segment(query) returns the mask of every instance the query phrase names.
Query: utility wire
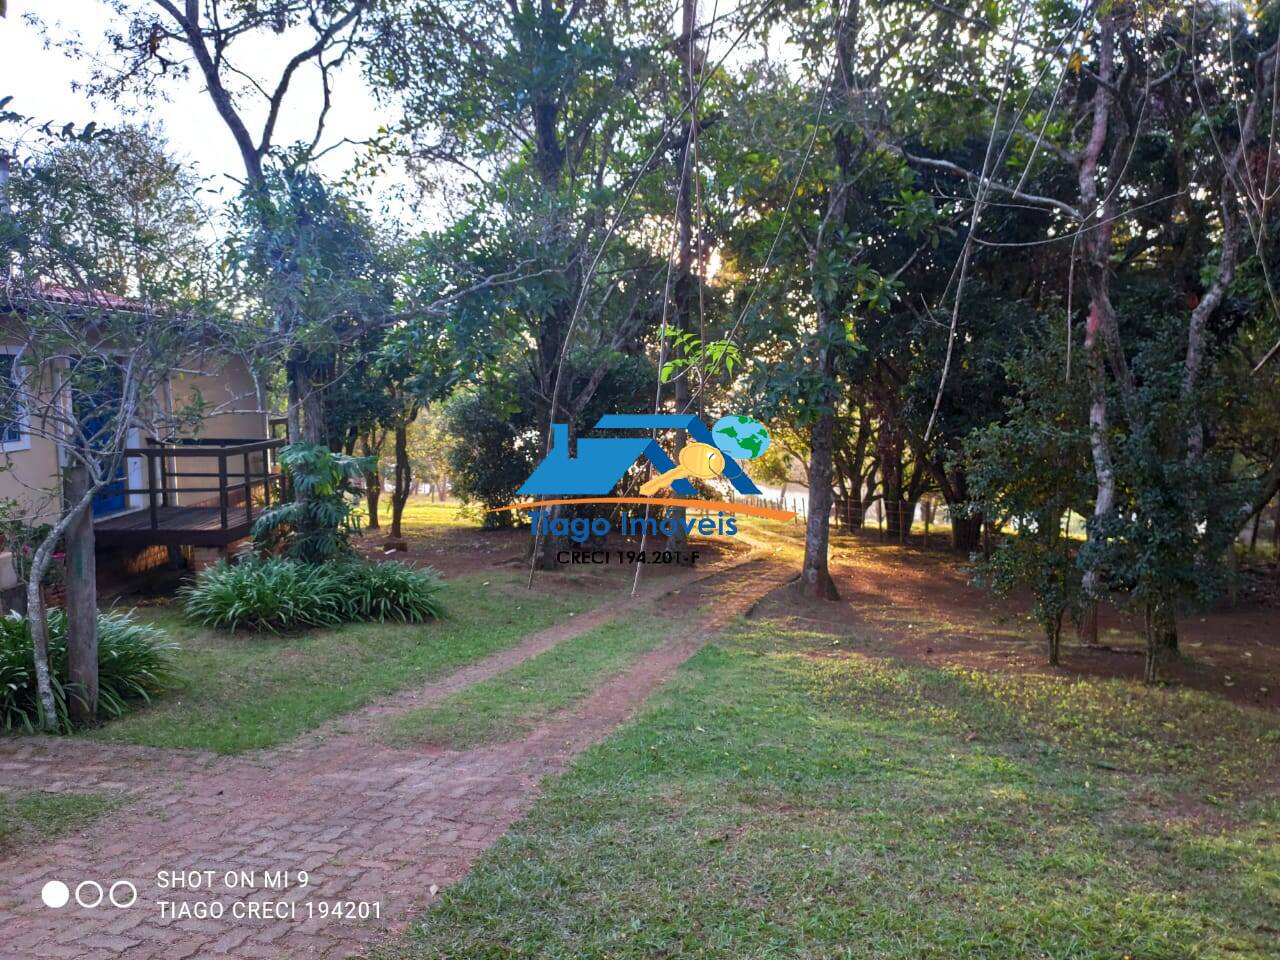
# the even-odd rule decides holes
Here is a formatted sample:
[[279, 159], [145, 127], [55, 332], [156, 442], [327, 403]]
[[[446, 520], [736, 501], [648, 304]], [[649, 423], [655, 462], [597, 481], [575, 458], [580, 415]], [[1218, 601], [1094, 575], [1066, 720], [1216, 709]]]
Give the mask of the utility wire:
[[[564, 362], [574, 329], [589, 291], [591, 283], [608, 244], [619, 226], [641, 180], [650, 169], [676, 124], [691, 110], [696, 96], [700, 95], [715, 74], [741, 42], [778, 0], [765, 0], [759, 11], [748, 19], [727, 50], [705, 74], [694, 95], [684, 102], [681, 110], [667, 122], [660, 134], [654, 148], [629, 185], [620, 208], [611, 221], [582, 282], [578, 297], [560, 349], [552, 388], [546, 445], [550, 447]], [[535, 533], [534, 549], [531, 558], [527, 587], [531, 590], [537, 563], [541, 533], [539, 528]]]

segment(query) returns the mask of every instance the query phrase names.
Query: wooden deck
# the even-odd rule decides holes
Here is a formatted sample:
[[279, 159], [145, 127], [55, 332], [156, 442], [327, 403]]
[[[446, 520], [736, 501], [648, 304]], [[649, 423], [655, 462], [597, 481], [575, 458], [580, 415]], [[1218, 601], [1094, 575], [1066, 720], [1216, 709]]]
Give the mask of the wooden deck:
[[[150, 509], [144, 508], [95, 521], [95, 538], [98, 544], [105, 546], [146, 546], [155, 544], [179, 546], [226, 546], [249, 535], [251, 524], [246, 516], [244, 504], [230, 506], [228, 513], [227, 527], [223, 528], [220, 506], [159, 506], [156, 512], [156, 522], [153, 527]], [[255, 518], [260, 510], [255, 508]]]
[[143, 461], [144, 485], [138, 486], [123, 478], [123, 502], [142, 504], [141, 508], [94, 520], [96, 542], [104, 546], [145, 547], [150, 545], [224, 547], [249, 536], [254, 520], [263, 510], [284, 496], [283, 476], [276, 466], [276, 451], [286, 443], [283, 439], [206, 438], [165, 442], [150, 440], [145, 447], [127, 448], [123, 451], [126, 461]]

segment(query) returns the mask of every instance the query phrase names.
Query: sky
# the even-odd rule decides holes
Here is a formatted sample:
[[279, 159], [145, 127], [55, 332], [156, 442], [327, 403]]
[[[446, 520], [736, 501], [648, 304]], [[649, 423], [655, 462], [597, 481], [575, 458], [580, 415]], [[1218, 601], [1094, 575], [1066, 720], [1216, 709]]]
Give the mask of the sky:
[[[107, 56], [105, 37], [113, 16], [104, 0], [9, 0], [7, 17], [0, 19], [0, 97], [13, 96], [7, 108], [43, 122], [85, 124], [92, 120], [109, 127], [127, 119], [125, 110], [110, 103], [93, 103], [86, 92], [74, 87], [89, 76], [90, 64], [48, 44], [41, 31], [27, 22], [28, 15], [37, 15], [47, 27], [47, 40], [56, 41], [78, 35], [87, 56]], [[243, 178], [243, 167], [232, 137], [217, 114], [199, 79], [193, 78], [168, 83], [168, 99], [126, 104], [141, 111], [132, 119], [160, 123], [177, 154], [200, 175], [211, 178], [210, 186], [235, 189], [230, 177]], [[347, 136], [355, 140], [367, 136], [393, 117], [378, 105], [356, 68], [348, 68], [336, 80], [333, 108], [324, 145]], [[321, 98], [318, 73], [313, 69], [299, 73], [282, 110], [276, 142], [284, 144], [303, 138], [309, 141], [314, 130], [307, 121], [315, 116]], [[238, 65], [264, 80], [279, 75], [281, 65], [304, 44], [302, 33], [245, 39]], [[354, 159], [352, 149], [335, 150], [322, 164], [323, 173], [340, 175]], [[0, 137], [11, 146], [15, 129], [0, 129]]]
[[[230, 197], [245, 172], [232, 137], [219, 117], [198, 75], [170, 81], [165, 87], [166, 98], [122, 103], [94, 102], [86, 91], [76, 87], [91, 75], [91, 58], [113, 59], [105, 39], [110, 25], [121, 23], [106, 0], [8, 0], [8, 16], [0, 19], [0, 97], [13, 96], [7, 108], [42, 123], [111, 126], [131, 119], [160, 125], [175, 155], [206, 180], [208, 187]], [[322, 147], [345, 138], [357, 140], [369, 137], [381, 125], [395, 123], [395, 113], [376, 102], [355, 61], [335, 78], [332, 109]], [[303, 30], [278, 35], [250, 36], [237, 40], [235, 64], [264, 83], [273, 83], [287, 59], [307, 44]], [[275, 141], [279, 146], [311, 138], [321, 96], [318, 70], [309, 66], [299, 72], [284, 103]], [[413, 219], [423, 226], [439, 225], [448, 216], [437, 198], [427, 198], [410, 212], [396, 197], [398, 188], [411, 188], [407, 174], [393, 167], [377, 185], [391, 215], [402, 221]], [[335, 178], [347, 171], [356, 156], [354, 147], [337, 148], [319, 164], [320, 173]], [[739, 0], [703, 0], [701, 19], [733, 12]], [[12, 149], [24, 133], [10, 126], [0, 128], [0, 145]], [[79, 58], [58, 47], [58, 42], [77, 38], [84, 54]], [[258, 128], [265, 113], [265, 98], [256, 96]], [[44, 31], [27, 21], [34, 15], [44, 24]], [[145, 0], [131, 0], [133, 6], [149, 7]], [[673, 18], [673, 32], [680, 26]]]

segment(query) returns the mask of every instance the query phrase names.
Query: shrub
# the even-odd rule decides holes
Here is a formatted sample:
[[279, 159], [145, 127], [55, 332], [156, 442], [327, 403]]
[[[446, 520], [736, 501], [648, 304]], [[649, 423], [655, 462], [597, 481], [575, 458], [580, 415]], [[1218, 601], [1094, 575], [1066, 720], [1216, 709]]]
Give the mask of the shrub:
[[378, 562], [362, 561], [343, 565], [337, 569], [348, 604], [348, 618], [354, 620], [393, 620], [416, 623], [440, 617], [442, 613], [437, 594], [442, 585], [435, 571], [417, 569], [398, 562]]
[[360, 518], [357, 506], [363, 492], [357, 484], [368, 473], [376, 471], [377, 458], [355, 457], [332, 452], [322, 444], [291, 444], [280, 451], [280, 461], [297, 499], [265, 509], [253, 526], [252, 537], [256, 550], [263, 555], [281, 553], [292, 559], [316, 563], [354, 556], [351, 538], [360, 534]]
[[[128, 711], [133, 701], [149, 701], [153, 695], [177, 685], [173, 656], [176, 646], [164, 631], [152, 625], [135, 622], [128, 612], [98, 614], [99, 678], [98, 715], [105, 718], [117, 717]], [[37, 692], [30, 625], [25, 617], [14, 615], [0, 618], [0, 729], [32, 732], [42, 727], [43, 709]], [[78, 693], [68, 682], [68, 658], [65, 614], [59, 608], [49, 611], [49, 661], [60, 730], [70, 730], [67, 701]]]
[[400, 563], [383, 563], [360, 560], [328, 565], [308, 564], [282, 558], [248, 559], [234, 565], [223, 563], [205, 570], [181, 594], [187, 615], [205, 626], [270, 632], [367, 620], [417, 622], [442, 616], [437, 594], [442, 584], [433, 571], [418, 570]]
[[195, 582], [179, 591], [187, 616], [206, 626], [274, 632], [302, 627], [335, 625], [346, 619], [346, 606], [335, 568], [283, 559], [245, 559], [237, 564], [220, 563], [201, 572]]

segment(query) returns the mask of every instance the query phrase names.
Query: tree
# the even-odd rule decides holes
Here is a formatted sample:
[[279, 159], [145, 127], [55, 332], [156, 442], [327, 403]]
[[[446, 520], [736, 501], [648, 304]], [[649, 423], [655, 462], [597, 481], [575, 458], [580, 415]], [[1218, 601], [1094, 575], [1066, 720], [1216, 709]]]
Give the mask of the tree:
[[509, 526], [518, 520], [513, 511], [496, 511], [492, 509], [510, 504], [536, 464], [536, 429], [532, 411], [513, 400], [504, 401], [501, 387], [483, 382], [458, 392], [445, 403], [444, 415], [448, 433], [458, 439], [448, 452], [449, 472], [456, 492], [464, 503], [474, 503], [482, 506], [482, 526], [487, 529]]
[[152, 132], [142, 129], [75, 132], [69, 128], [20, 154], [0, 228], [0, 246], [11, 260], [4, 307], [11, 317], [10, 336], [18, 342], [0, 406], [0, 422], [58, 444], [64, 464], [60, 488], [35, 492], [51, 505], [50, 523], [33, 553], [27, 584], [27, 600], [45, 728], [57, 724], [48, 666], [48, 621], [40, 587], [58, 544], [65, 541], [67, 558], [67, 609], [72, 721], [91, 724], [97, 715], [96, 578], [91, 504], [104, 487], [118, 479], [131, 430], [143, 429], [155, 436], [169, 436], [210, 411], [198, 396], [185, 409], [167, 409], [161, 390], [175, 367], [214, 369], [237, 346], [227, 327], [219, 322], [218, 279], [208, 271], [196, 228], [205, 216], [194, 198], [194, 185]]
[[965, 441], [972, 497], [989, 516], [1000, 516], [1015, 527], [1013, 535], [1000, 537], [991, 556], [978, 564], [978, 575], [997, 593], [1004, 596], [1020, 586], [1029, 589], [1034, 599], [1032, 613], [1045, 635], [1049, 665], [1058, 665], [1063, 617], [1078, 617], [1083, 597], [1075, 553], [1067, 528], [1072, 511], [1080, 514], [1086, 507], [1090, 465], [1082, 370], [1077, 366], [1073, 383], [1062, 378], [1063, 349], [1048, 323], [1042, 323], [1032, 330], [1019, 356], [1008, 363], [1010, 379], [1020, 388], [1008, 401], [1003, 420], [972, 432]]
[[[644, 337], [660, 325], [662, 307], [648, 294], [662, 281], [668, 262], [656, 253], [649, 199], [654, 192], [671, 196], [665, 153], [679, 148], [678, 119], [666, 116], [672, 64], [656, 39], [666, 29], [664, 7], [649, 3], [621, 6], [601, 0], [572, 4], [478, 0], [449, 5], [400, 0], [379, 7], [378, 39], [369, 62], [370, 77], [404, 112], [399, 134], [412, 162], [423, 169], [456, 169], [471, 182], [467, 195], [491, 222], [505, 245], [504, 270], [524, 269], [527, 278], [520, 287], [489, 291], [489, 337], [522, 348], [494, 354], [528, 369], [509, 374], [529, 386], [524, 400], [533, 406], [540, 453], [547, 453], [552, 419], [568, 423], [573, 436], [611, 367], [644, 346]], [[545, 538], [537, 538], [544, 567], [552, 564], [555, 550]]]
[[[348, 192], [303, 167], [266, 171], [257, 190], [243, 193], [234, 205], [234, 231], [227, 244], [229, 261], [236, 266], [241, 295], [257, 330], [256, 366], [265, 371], [284, 362], [292, 439], [307, 434], [308, 441], [343, 448], [352, 432], [384, 415], [387, 406], [367, 355], [376, 350], [397, 316], [397, 240]], [[313, 425], [300, 432], [298, 418]], [[342, 390], [326, 389], [341, 383]]]
[[[977, 90], [994, 86], [977, 113], [934, 110], [882, 114], [867, 128], [918, 173], [950, 179], [972, 201], [964, 247], [956, 260], [947, 355], [960, 343], [961, 306], [976, 298], [965, 284], [984, 249], [1027, 251], [1032, 299], [1043, 298], [1044, 280], [1053, 275], [1062, 299], [1085, 306], [1083, 350], [1089, 385], [1094, 492], [1087, 549], [1080, 553], [1086, 592], [1097, 599], [1109, 585], [1141, 598], [1151, 629], [1151, 664], [1176, 646], [1176, 614], [1195, 594], [1175, 563], [1153, 562], [1170, 525], [1187, 555], [1204, 559], [1219, 531], [1203, 534], [1234, 511], [1181, 492], [1216, 475], [1226, 451], [1209, 449], [1221, 440], [1204, 382], [1218, 382], [1213, 370], [1229, 343], [1276, 308], [1269, 284], [1246, 322], [1232, 329], [1220, 319], [1244, 259], [1266, 263], [1265, 209], [1250, 164], [1267, 169], [1277, 52], [1275, 8], [1252, 12], [1192, 4], [1008, 9], [979, 20], [946, 8], [925, 14], [956, 41], [945, 69], [956, 71]], [[986, 212], [998, 200], [1038, 214], [1038, 237], [992, 237]], [[1056, 244], [1067, 276], [1033, 269]], [[1170, 342], [1180, 353], [1177, 397], [1166, 390], [1174, 362], [1159, 349]], [[937, 410], [950, 386], [944, 372], [932, 406]], [[1163, 308], [1153, 312], [1150, 291], [1158, 287]], [[1125, 556], [1147, 557], [1151, 564], [1132, 568]], [[1067, 314], [1068, 342], [1081, 318]], [[1183, 418], [1180, 430], [1166, 420], [1175, 408]], [[1242, 495], [1235, 486], [1222, 489], [1229, 499]], [[1181, 305], [1171, 326], [1168, 304]], [[1162, 385], [1142, 380], [1138, 366]], [[935, 66], [915, 67], [936, 76]]]
[[[807, 54], [798, 75], [767, 62], [752, 65], [727, 107], [733, 120], [714, 144], [715, 160], [736, 170], [737, 175], [718, 178], [726, 187], [715, 197], [737, 273], [752, 278], [740, 295], [740, 324], [752, 346], [753, 393], [770, 420], [785, 420], [806, 430], [810, 502], [800, 588], [807, 596], [836, 598], [828, 568], [829, 525], [835, 485], [857, 486], [861, 498], [869, 432], [848, 436], [840, 423], [850, 410], [866, 405], [863, 329], [878, 325], [899, 294], [899, 275], [932, 243], [936, 229], [931, 205], [909, 207], [901, 161], [879, 150], [858, 125], [864, 79], [876, 74], [878, 53], [860, 41], [873, 8], [840, 4], [818, 4], [805, 9], [787, 24], [793, 39]], [[745, 151], [738, 141], [744, 130], [761, 132]], [[758, 93], [761, 84], [772, 90], [766, 97]]]
[[[119, 6], [120, 26], [108, 36], [118, 60], [94, 67], [94, 90], [116, 98], [130, 91], [143, 98], [159, 94], [166, 82], [197, 76], [236, 146], [243, 164], [245, 208], [264, 235], [277, 234], [289, 220], [279, 216], [281, 208], [273, 198], [271, 178], [301, 172], [325, 150], [326, 128], [333, 102], [333, 76], [357, 51], [373, 0], [171, 0], [125, 0]], [[276, 334], [299, 343], [286, 346], [289, 389], [289, 429], [291, 441], [327, 442], [322, 393], [327, 383], [322, 372], [313, 369], [307, 349], [317, 333], [302, 305], [293, 299], [298, 262], [285, 258], [278, 262], [266, 260], [267, 301], [274, 307]], [[277, 142], [279, 121], [286, 110], [296, 116], [294, 92], [306, 76], [321, 92], [310, 141], [284, 153]], [[301, 34], [297, 49], [272, 80], [263, 80], [244, 52], [256, 38], [287, 34]]]
[[603, 282], [590, 261], [604, 239], [623, 191], [613, 185], [615, 165], [638, 166], [627, 150], [643, 107], [656, 105], [662, 74], [654, 38], [661, 15], [658, 8], [642, 3], [625, 11], [601, 0], [571, 5], [474, 0], [446, 7], [417, 0], [399, 0], [379, 10], [378, 41], [370, 53], [370, 76], [404, 107], [403, 132], [416, 163], [452, 165], [470, 173], [493, 191], [480, 194], [498, 204], [507, 196], [507, 228], [515, 257], [542, 270], [520, 290], [522, 320], [529, 319], [534, 348], [529, 353], [541, 423], [544, 428], [554, 412], [574, 421], [589, 401], [614, 352], [630, 343], [650, 314], [633, 308], [615, 317], [593, 369], [573, 393], [560, 375], [575, 323], [598, 309], [586, 306], [589, 296], [606, 299], [619, 288], [619, 276]]

